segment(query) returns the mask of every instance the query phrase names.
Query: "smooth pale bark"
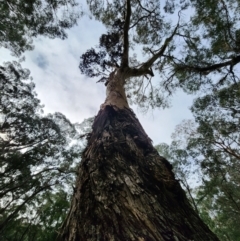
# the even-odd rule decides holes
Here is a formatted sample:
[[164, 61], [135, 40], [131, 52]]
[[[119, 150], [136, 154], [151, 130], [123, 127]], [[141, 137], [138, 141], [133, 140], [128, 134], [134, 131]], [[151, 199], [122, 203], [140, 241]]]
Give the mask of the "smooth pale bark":
[[200, 219], [189, 203], [184, 192], [175, 178], [170, 163], [158, 154], [133, 112], [129, 109], [124, 90], [124, 85], [127, 75], [117, 71], [111, 75], [107, 88], [107, 97], [94, 121], [92, 133], [88, 136], [88, 144], [82, 155], [82, 160], [80, 164], [76, 183], [76, 187], [69, 214], [60, 232], [58, 239], [60, 241], [139, 241], [165, 241], [169, 240], [178, 241], [209, 241], [218, 239]]
[[101, 109], [104, 109], [105, 105], [106, 107], [107, 105], [116, 107], [120, 109], [126, 108], [130, 108], [129, 107], [126, 96], [124, 87], [125, 81], [128, 76], [128, 71], [124, 72], [120, 70], [116, 70], [110, 74], [109, 79], [107, 86], [106, 93], [106, 99], [104, 103], [101, 107]]

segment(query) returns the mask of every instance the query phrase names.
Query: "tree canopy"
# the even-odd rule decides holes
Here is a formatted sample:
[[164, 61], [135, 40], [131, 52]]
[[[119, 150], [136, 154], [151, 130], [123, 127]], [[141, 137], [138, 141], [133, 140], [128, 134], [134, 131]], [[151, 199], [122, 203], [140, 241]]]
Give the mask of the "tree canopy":
[[0, 196], [1, 200], [0, 209], [0, 237], [4, 240], [50, 240], [57, 236], [56, 230], [62, 222], [68, 209], [70, 196], [73, 190], [72, 186], [75, 178], [75, 168], [80, 159], [79, 154], [84, 146], [80, 142], [79, 129], [85, 127], [73, 125], [63, 114], [59, 113], [49, 114], [45, 117], [42, 113], [42, 108], [34, 90], [34, 84], [29, 76], [29, 71], [23, 68], [16, 62], [11, 63], [9, 62], [0, 68], [0, 157]]
[[191, 109], [196, 121], [184, 121], [176, 130], [173, 141], [171, 145], [161, 144], [158, 149], [162, 155], [167, 155], [174, 165], [176, 173], [178, 177], [188, 193], [193, 205], [204, 220], [220, 238], [222, 240], [239, 240], [239, 229], [238, 224], [240, 219], [239, 206], [240, 201], [239, 190], [240, 181], [239, 176], [239, 162], [240, 158], [239, 151], [239, 142], [240, 138], [239, 133], [239, 92], [239, 83], [237, 83], [213, 92], [212, 93], [196, 99]]
[[24, 51], [33, 49], [33, 38], [40, 35], [52, 38], [59, 38], [64, 39], [67, 37], [66, 30], [76, 24], [80, 14], [80, 8], [78, 4], [75, 0], [68, 0], [64, 1], [58, 0], [32, 0], [28, 1], [16, 0], [1, 0], [0, 9], [0, 47], [4, 47], [10, 50], [13, 54], [18, 56], [22, 54]]
[[[165, 107], [171, 94], [177, 89], [181, 88], [188, 93], [195, 93], [199, 91], [208, 91], [238, 81], [237, 67], [240, 60], [238, 48], [238, 21], [239, 5], [238, 1], [161, 1], [96, 1], [87, 1], [91, 12], [94, 17], [105, 25], [107, 32], [100, 37], [99, 46], [88, 50], [81, 56], [80, 67], [81, 72], [91, 77], [99, 76], [99, 80], [106, 83], [110, 72], [119, 67], [128, 66], [131, 70], [131, 81], [127, 81], [125, 86], [130, 100], [146, 108]], [[151, 78], [157, 74], [161, 82]], [[139, 55], [140, 49], [143, 55]], [[137, 53], [133, 50], [137, 48]]]

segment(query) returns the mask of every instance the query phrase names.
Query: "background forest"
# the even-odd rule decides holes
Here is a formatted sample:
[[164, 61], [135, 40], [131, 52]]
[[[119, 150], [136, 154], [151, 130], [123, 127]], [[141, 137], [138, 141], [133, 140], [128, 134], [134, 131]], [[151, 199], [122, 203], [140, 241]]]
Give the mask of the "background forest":
[[[218, 236], [222, 241], [240, 241], [240, 154], [239, 150], [240, 138], [240, 90], [239, 73], [240, 51], [240, 3], [236, 0], [190, 0], [167, 0], [159, 5], [163, 17], [171, 20], [163, 22], [161, 31], [167, 36], [172, 34], [166, 31], [180, 23], [181, 31], [175, 33], [174, 40], [166, 51], [167, 60], [157, 62], [154, 67], [157, 76], [152, 79], [137, 79], [134, 85], [128, 87], [129, 103], [145, 112], [148, 110], [167, 107], [175, 93], [180, 90], [188, 94], [194, 100], [190, 108], [193, 118], [184, 120], [176, 127], [170, 144], [155, 142], [158, 152], [173, 164], [176, 177], [179, 179], [193, 207], [201, 217]], [[0, 77], [0, 239], [9, 241], [54, 240], [58, 230], [68, 211], [75, 180], [77, 166], [81, 160], [81, 152], [84, 148], [87, 134], [91, 131], [92, 115], [81, 123], [73, 123], [64, 115], [58, 112], [45, 115], [43, 111], [44, 107], [37, 96], [34, 81], [30, 76], [30, 70], [24, 68], [24, 53], [35, 52], [34, 44], [39, 37], [43, 37], [68, 41], [67, 34], [68, 29], [76, 27], [78, 22], [81, 26], [78, 31], [84, 34], [84, 28], [80, 22], [87, 18], [91, 11], [91, 1], [87, 1], [88, 5], [72, 0], [34, 0], [30, 1], [20, 0], [0, 0], [0, 44], [3, 55], [7, 51], [13, 55], [12, 59], [1, 57]], [[143, 24], [138, 34], [143, 37], [132, 43], [132, 63], [136, 60], [133, 49], [143, 58], [149, 54], [148, 45], [154, 46], [158, 43], [163, 43], [164, 39], [147, 39], [146, 32], [147, 27]], [[84, 73], [94, 78], [95, 82], [88, 80], [87, 87], [94, 85], [99, 79], [94, 74]], [[137, 49], [143, 45], [143, 54]], [[105, 1], [93, 1], [99, 4]], [[104, 88], [98, 84], [97, 88]]]

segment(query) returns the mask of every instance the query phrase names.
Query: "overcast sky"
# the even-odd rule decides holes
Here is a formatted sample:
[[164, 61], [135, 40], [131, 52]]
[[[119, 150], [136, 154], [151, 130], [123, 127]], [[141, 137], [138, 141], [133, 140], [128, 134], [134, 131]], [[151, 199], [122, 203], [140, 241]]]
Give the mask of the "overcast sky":
[[[45, 113], [61, 112], [69, 118], [73, 123], [77, 122], [81, 123], [84, 119], [96, 115], [100, 106], [104, 101], [105, 97], [105, 88], [104, 84], [96, 83], [96, 79], [92, 79], [82, 76], [78, 67], [81, 54], [88, 49], [97, 45], [100, 36], [104, 31], [104, 27], [98, 22], [91, 20], [87, 17], [84, 17], [79, 20], [79, 25], [67, 31], [68, 35], [68, 39], [64, 40], [56, 39], [53, 40], [41, 37], [34, 40], [35, 49], [24, 54], [26, 60], [22, 63], [22, 67], [30, 69], [33, 80], [36, 85], [36, 90], [38, 97], [44, 105], [44, 109]], [[178, 91], [174, 96], [172, 100], [172, 107], [164, 110], [159, 109], [143, 114], [140, 110], [133, 108], [142, 125], [146, 132], [155, 144], [163, 142], [170, 144], [171, 139], [171, 135], [176, 125], [180, 123], [183, 119], [187, 119], [191, 118], [191, 113], [189, 109], [192, 103], [192, 97]], [[1, 60], [6, 61], [12, 59], [8, 50], [0, 49]]]

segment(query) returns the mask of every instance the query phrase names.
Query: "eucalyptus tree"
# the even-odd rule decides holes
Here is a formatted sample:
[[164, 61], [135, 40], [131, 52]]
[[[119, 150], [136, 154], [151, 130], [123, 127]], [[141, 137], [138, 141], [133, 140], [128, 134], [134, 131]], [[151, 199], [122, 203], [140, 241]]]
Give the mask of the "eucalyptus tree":
[[0, 47], [8, 48], [13, 54], [18, 56], [22, 54], [24, 51], [33, 49], [33, 38], [40, 35], [49, 37], [50, 38], [59, 38], [64, 39], [67, 37], [66, 30], [76, 24], [81, 12], [79, 5], [76, 0], [67, 0], [63, 1], [59, 0], [30, 0], [32, 1], [24, 0], [0, 0]]
[[[176, 77], [174, 72], [165, 72], [166, 69], [175, 68], [173, 57], [176, 53], [176, 45], [182, 37], [190, 41], [192, 37], [185, 34], [189, 27], [181, 21], [181, 13], [187, 6], [184, 0], [180, 2], [177, 20], [171, 24], [167, 17], [175, 11], [174, 1], [166, 1], [165, 6], [161, 6], [159, 1], [122, 0], [118, 1], [110, 1], [88, 0], [88, 5], [93, 16], [105, 25], [107, 32], [101, 36], [98, 48], [88, 50], [81, 56], [80, 69], [83, 73], [91, 77], [98, 77], [100, 82], [104, 82], [106, 86], [106, 98], [93, 122], [92, 131], [88, 136], [88, 143], [82, 154], [82, 160], [79, 167], [75, 190], [69, 213], [61, 228], [58, 240], [72, 241], [83, 240], [200, 240], [219, 240], [201, 220], [189, 203], [183, 190], [174, 176], [171, 165], [167, 160], [160, 156], [129, 106], [127, 96], [131, 96], [131, 100], [140, 101], [141, 105], [160, 106], [165, 105], [164, 93], [160, 92], [158, 87], [153, 87], [151, 80], [156, 70], [163, 79], [163, 83], [169, 83]], [[137, 59], [132, 50], [135, 45], [143, 47], [145, 59]]]
[[[165, 143], [161, 143], [156, 146], [156, 148], [160, 155], [166, 157], [173, 167], [173, 171], [175, 175], [175, 177], [180, 183], [185, 192], [187, 197], [195, 212], [199, 214], [199, 210], [200, 208], [197, 202], [196, 197], [200, 183], [201, 177], [199, 174], [201, 173], [199, 170], [200, 168], [198, 164], [196, 164], [194, 159], [189, 153], [189, 149], [185, 148], [177, 141], [173, 140], [171, 144], [169, 145]], [[180, 126], [184, 128], [189, 129], [189, 125], [180, 125]], [[189, 141], [190, 137], [188, 136], [186, 141]], [[180, 134], [176, 129], [175, 133]], [[208, 224], [205, 219], [202, 220]], [[177, 126], [179, 129], [179, 125]]]
[[75, 177], [75, 164], [80, 161], [79, 154], [82, 148], [79, 142], [79, 136], [74, 125], [63, 115], [59, 113], [43, 116], [41, 103], [36, 97], [34, 90], [34, 85], [29, 76], [29, 71], [23, 68], [16, 62], [12, 62], [0, 67], [0, 201], [0, 239], [16, 241], [25, 240], [48, 240], [53, 239], [57, 235], [56, 230], [59, 226], [64, 218], [69, 207], [68, 203], [70, 195], [72, 191], [72, 184]]
[[201, 199], [202, 213], [206, 218], [207, 210], [210, 214], [208, 218], [210, 224], [212, 224], [212, 228], [219, 236], [223, 240], [238, 240], [240, 235], [238, 225], [234, 225], [240, 222], [240, 197], [239, 188], [240, 182], [239, 175], [240, 167], [239, 163], [240, 159], [240, 152], [239, 148], [240, 142], [239, 128], [240, 112], [240, 84], [236, 83], [210, 94], [196, 100], [192, 108], [196, 120], [198, 124], [198, 134], [189, 138], [189, 143], [188, 147], [191, 153], [199, 163], [203, 174], [203, 184], [198, 194], [199, 201]]
[[[177, 127], [173, 137], [173, 141], [170, 146], [162, 144], [158, 146], [158, 150], [169, 158], [174, 165], [177, 176], [181, 181], [184, 187], [188, 192], [190, 200], [195, 208], [203, 219], [218, 236], [222, 240], [239, 240], [239, 228], [238, 224], [240, 220], [240, 198], [239, 187], [240, 183], [239, 174], [240, 168], [239, 164], [240, 158], [240, 149], [239, 151], [240, 137], [239, 123], [240, 117], [240, 86], [238, 82], [196, 99], [191, 109], [196, 121], [185, 121]], [[194, 189], [191, 189], [190, 180], [197, 176], [198, 184], [195, 179]]]

